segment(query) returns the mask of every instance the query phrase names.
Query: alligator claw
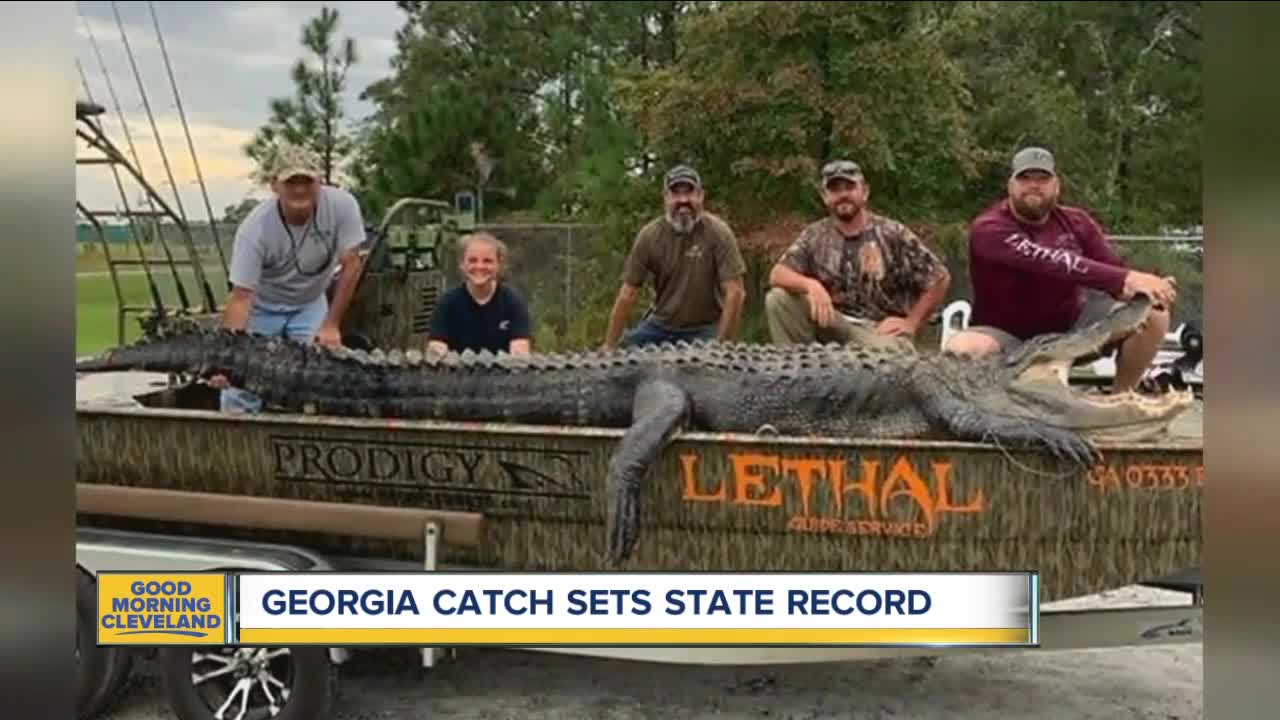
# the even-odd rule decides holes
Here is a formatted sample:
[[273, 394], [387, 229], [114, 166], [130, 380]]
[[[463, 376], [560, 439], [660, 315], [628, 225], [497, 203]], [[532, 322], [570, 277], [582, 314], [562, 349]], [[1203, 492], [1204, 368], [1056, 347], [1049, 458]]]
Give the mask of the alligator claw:
[[1101, 453], [1094, 444], [1077, 434], [1056, 429], [1047, 429], [1039, 431], [1040, 439], [1056, 459], [1063, 460], [1068, 458], [1079, 465], [1086, 466], [1101, 460]]

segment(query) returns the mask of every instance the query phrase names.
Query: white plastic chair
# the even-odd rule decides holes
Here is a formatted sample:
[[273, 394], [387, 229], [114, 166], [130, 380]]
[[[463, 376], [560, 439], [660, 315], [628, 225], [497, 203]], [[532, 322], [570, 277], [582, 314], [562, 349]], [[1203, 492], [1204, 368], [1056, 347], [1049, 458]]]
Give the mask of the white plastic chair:
[[[972, 309], [971, 304], [964, 300], [957, 300], [948, 304], [944, 309], [942, 315], [942, 328], [940, 349], [945, 348], [948, 341], [952, 336], [968, 328]], [[959, 327], [953, 327], [953, 320], [958, 316], [960, 320]]]

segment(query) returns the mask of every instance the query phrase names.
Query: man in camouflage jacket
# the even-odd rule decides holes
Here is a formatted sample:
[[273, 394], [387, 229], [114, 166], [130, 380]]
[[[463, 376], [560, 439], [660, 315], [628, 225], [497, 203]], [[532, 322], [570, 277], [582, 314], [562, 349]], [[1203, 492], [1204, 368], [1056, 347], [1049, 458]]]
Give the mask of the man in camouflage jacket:
[[944, 300], [951, 278], [943, 262], [903, 223], [874, 213], [867, 208], [869, 186], [859, 165], [847, 159], [829, 162], [821, 171], [821, 196], [830, 214], [804, 228], [795, 242], [781, 256], [770, 273], [771, 288], [766, 297], [766, 313], [773, 342], [781, 344], [819, 341], [874, 345], [900, 344], [911, 348], [917, 331]]

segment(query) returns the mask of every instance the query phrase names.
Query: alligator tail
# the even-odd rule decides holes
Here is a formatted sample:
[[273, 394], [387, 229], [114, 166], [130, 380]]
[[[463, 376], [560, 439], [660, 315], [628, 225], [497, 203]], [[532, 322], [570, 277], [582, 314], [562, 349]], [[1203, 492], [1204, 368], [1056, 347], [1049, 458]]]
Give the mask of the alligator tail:
[[202, 373], [218, 363], [235, 365], [237, 360], [247, 359], [247, 354], [237, 355], [236, 350], [252, 341], [247, 333], [231, 331], [199, 331], [187, 335], [143, 340], [133, 344], [114, 347], [86, 358], [76, 359], [76, 374], [85, 373], [140, 371], [178, 373]]

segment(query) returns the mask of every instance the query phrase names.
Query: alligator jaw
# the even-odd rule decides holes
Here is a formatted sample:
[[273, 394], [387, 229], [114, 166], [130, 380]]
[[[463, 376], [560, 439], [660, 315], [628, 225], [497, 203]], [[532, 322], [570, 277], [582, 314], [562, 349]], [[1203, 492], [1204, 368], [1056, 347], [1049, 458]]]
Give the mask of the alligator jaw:
[[1099, 352], [1112, 337], [1121, 332], [1137, 330], [1144, 326], [1152, 305], [1150, 297], [1139, 295], [1097, 323], [1073, 333], [1043, 336], [1030, 341], [1025, 348], [1010, 355], [1006, 362], [1013, 374], [1008, 383], [1006, 396], [984, 404], [989, 411], [1044, 423], [1080, 436], [1092, 444], [1103, 442], [1133, 442], [1150, 439], [1165, 433], [1172, 421], [1195, 401], [1191, 390], [1169, 392], [1157, 397], [1150, 397], [1131, 392], [1112, 394], [1083, 392], [1069, 386], [1069, 375], [1072, 364], [1079, 357]]
[[1153, 398], [1127, 393], [1111, 396], [1082, 392], [1068, 384], [1070, 368], [1078, 358], [1099, 352], [1114, 336], [1142, 328], [1153, 304], [1148, 296], [1139, 295], [1100, 321], [1074, 332], [1036, 336], [996, 362], [994, 376], [988, 381], [976, 381], [973, 376], [965, 376], [964, 364], [957, 368], [950, 398], [935, 405], [935, 412], [958, 436], [981, 441], [993, 440], [1002, 444], [1033, 444], [1047, 448], [1053, 455], [1070, 457], [1078, 463], [1099, 459], [1098, 443], [1141, 441], [1165, 433], [1170, 423], [1194, 401], [1190, 393], [1176, 392]]
[[1173, 421], [1195, 402], [1194, 394], [1190, 388], [1181, 391], [1175, 390], [1154, 397], [1132, 392], [1109, 394], [1082, 393], [1070, 390], [1074, 401], [1087, 408], [1080, 411], [1081, 415], [1096, 414], [1096, 421], [1081, 420], [1085, 425], [1080, 432], [1094, 442], [1119, 443], [1147, 441], [1164, 435]]

